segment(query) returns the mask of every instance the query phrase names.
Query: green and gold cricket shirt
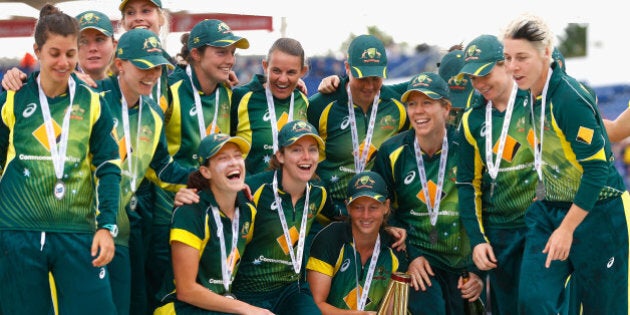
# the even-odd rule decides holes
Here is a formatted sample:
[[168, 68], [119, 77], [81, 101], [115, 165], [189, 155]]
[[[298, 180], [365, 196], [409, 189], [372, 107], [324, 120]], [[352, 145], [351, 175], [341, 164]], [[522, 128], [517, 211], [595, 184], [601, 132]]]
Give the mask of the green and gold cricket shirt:
[[[281, 184], [282, 172], [278, 169], [278, 194], [281, 200], [281, 206], [286, 219], [287, 227], [292, 245], [288, 246], [278, 212], [278, 206], [275, 200], [272, 183], [275, 171], [267, 171], [248, 178], [247, 182], [253, 193], [254, 202], [257, 210], [256, 223], [253, 227], [253, 237], [243, 256], [239, 272], [236, 277], [233, 288], [235, 292], [269, 292], [298, 281], [300, 277], [295, 271], [289, 250], [293, 249], [296, 258], [302, 218], [305, 208], [308, 211], [304, 236], [308, 235], [310, 227], [316, 218], [321, 221], [328, 221], [332, 216], [332, 205], [324, 187], [308, 182], [308, 205], [305, 206], [306, 194], [299, 199], [294, 207], [290, 195], [284, 191]], [[302, 265], [301, 270], [306, 266]]]
[[[271, 123], [276, 123], [278, 133], [286, 123], [292, 120], [306, 120], [308, 101], [307, 97], [297, 89], [293, 91], [292, 96], [283, 100], [273, 97], [274, 113], [277, 122], [270, 121], [274, 117], [270, 114], [264, 85], [266, 77], [257, 73], [248, 84], [235, 88], [232, 100], [232, 134], [246, 139], [251, 145], [251, 149], [245, 161], [248, 176], [259, 173], [268, 169], [270, 160], [274, 153], [273, 146], [273, 135]], [[293, 111], [290, 116], [291, 97], [293, 101]]]
[[[114, 118], [115, 134], [122, 163], [121, 194], [118, 220], [119, 233], [115, 240], [117, 244], [128, 246], [129, 233], [130, 231], [129, 221], [125, 208], [140, 185], [142, 179], [146, 177], [163, 188], [175, 191], [185, 186], [189, 173], [195, 169], [179, 167], [168, 153], [163, 126], [163, 118], [160, 110], [152, 99], [145, 96], [141, 97], [142, 107], [137, 104], [128, 109], [130, 139], [131, 141], [131, 157], [127, 157], [125, 130], [123, 121], [122, 98], [117, 77], [110, 77], [98, 82], [102, 95], [106, 99]], [[152, 170], [150, 177], [147, 173], [149, 169]]]
[[[173, 212], [170, 234], [170, 243], [179, 242], [189, 246], [199, 251], [199, 267], [197, 277], [197, 282], [218, 295], [226, 293], [223, 282], [221, 244], [217, 233], [218, 229], [213, 213], [212, 207], [218, 210], [218, 205], [210, 189], [204, 189], [199, 193], [200, 203], [186, 205], [176, 208]], [[226, 252], [225, 267], [232, 270], [230, 282], [234, 280], [242, 260], [246, 245], [252, 239], [253, 227], [257, 215], [255, 206], [247, 201], [244, 195], [240, 192], [236, 200], [239, 210], [237, 248], [232, 252], [232, 220], [221, 211], [219, 213], [223, 231], [223, 239]], [[173, 276], [170, 280], [166, 280], [158, 295], [161, 302], [167, 303], [176, 301], [175, 281]], [[173, 275], [171, 269], [165, 279]]]
[[[526, 209], [532, 202], [537, 181], [533, 165], [534, 158], [532, 151], [527, 143], [527, 136], [529, 129], [529, 93], [517, 89], [509, 124], [506, 126], [502, 155], [498, 157], [501, 137], [508, 109], [501, 112], [493, 107], [491, 109], [492, 130], [490, 146], [492, 150], [490, 167], [487, 162], [486, 149], [487, 145], [486, 100], [480, 95], [474, 105], [464, 113], [461, 123], [459, 147], [459, 160], [457, 174], [459, 205], [462, 220], [467, 230], [473, 248], [478, 244], [487, 242], [484, 227], [501, 228], [519, 228], [525, 226], [524, 217]], [[488, 168], [494, 168], [498, 171], [494, 181], [489, 173]]]
[[[357, 295], [361, 296], [366, 280], [371, 258], [367, 259], [366, 264], [362, 267], [360, 254], [354, 250], [354, 244], [350, 222], [333, 222], [318, 233], [313, 242], [306, 268], [310, 271], [319, 272], [332, 278], [330, 289], [326, 302], [339, 309], [352, 310], [357, 310], [358, 300]], [[387, 233], [381, 233], [381, 239], [380, 252], [375, 267], [364, 310], [369, 311], [378, 311], [382, 300], [385, 295], [391, 274], [398, 270], [399, 261], [393, 250], [387, 246]]]
[[[375, 164], [372, 170], [382, 175], [388, 186], [392, 203], [392, 213], [389, 219], [391, 225], [405, 228], [408, 234], [407, 249], [410, 261], [420, 256], [424, 256], [430, 263], [446, 270], [457, 272], [464, 268], [468, 268], [472, 263], [470, 242], [460, 218], [456, 182], [458, 155], [457, 134], [453, 127], [447, 128], [448, 148], [441, 199], [435, 228], [431, 225], [429, 212], [420, 177], [414, 148], [415, 130], [410, 130], [400, 134], [383, 143], [375, 159]], [[440, 150], [431, 157], [422, 152], [430, 201], [434, 205], [438, 182], [438, 174], [442, 151]]]
[[[185, 67], [177, 67], [173, 73], [168, 77], [170, 96], [170, 105], [165, 114], [165, 131], [169, 154], [182, 166], [196, 168], [200, 165], [197, 159], [198, 146], [203, 137], [200, 133], [200, 125], [192, 85]], [[208, 134], [212, 131], [213, 121], [215, 121], [214, 132], [229, 134], [230, 122], [230, 103], [232, 90], [224, 84], [219, 84], [212, 94], [206, 95], [201, 92], [201, 88], [194, 71], [191, 66], [191, 77], [199, 94], [202, 111], [204, 132]], [[173, 194], [162, 189], [157, 189], [154, 216], [154, 223], [162, 225], [169, 224], [171, 217], [173, 205]], [[219, 97], [218, 108], [216, 100], [217, 92]], [[217, 115], [215, 120], [215, 110]], [[149, 170], [149, 175], [153, 171]]]
[[[34, 230], [50, 232], [91, 233], [98, 227], [115, 223], [120, 193], [120, 161], [117, 144], [113, 134], [113, 119], [108, 107], [98, 93], [84, 85], [73, 73], [72, 77], [76, 83], [75, 93], [70, 115], [66, 158], [63, 168], [62, 180], [65, 186], [65, 195], [60, 200], [52, 193], [57, 181], [53, 164], [44, 120], [39, 99], [37, 79], [39, 72], [34, 72], [27, 80], [24, 86], [17, 92], [8, 91], [0, 95], [1, 112], [0, 135], [0, 156], [7, 157], [3, 175], [0, 182], [0, 230]], [[70, 92], [48, 100], [52, 122], [58, 146], [65, 114], [69, 106]]]
[[[317, 101], [320, 97], [312, 98], [307, 113], [308, 121], [317, 128], [320, 136], [326, 144], [324, 160], [320, 162], [317, 168], [317, 174], [322, 179], [330, 194], [335, 204], [336, 211], [344, 215], [348, 215], [344, 204], [348, 182], [355, 173], [355, 167], [353, 151], [353, 145], [350, 116], [348, 108], [348, 97], [344, 87], [339, 89], [344, 91], [342, 96], [329, 103], [321, 103]], [[410, 129], [404, 105], [395, 98], [385, 98], [381, 97], [378, 103], [372, 139], [368, 151], [368, 162], [365, 166], [366, 171], [373, 166], [372, 158], [383, 142], [402, 131]], [[363, 153], [366, 136], [371, 115], [372, 106], [364, 113], [360, 106], [353, 105], [359, 145], [359, 151]], [[341, 88], [346, 84], [340, 84]]]
[[[550, 201], [571, 202], [587, 211], [591, 210], [597, 201], [621, 195], [626, 189], [622, 179], [614, 165], [614, 156], [594, 96], [580, 82], [565, 74], [554, 62], [553, 71], [549, 82], [544, 105], [544, 130], [542, 140], [542, 169], [543, 181], [546, 191], [545, 200]], [[528, 143], [533, 147], [535, 139], [540, 143], [541, 118], [543, 99], [542, 94], [533, 101], [533, 118], [529, 122], [531, 127], [528, 134]]]

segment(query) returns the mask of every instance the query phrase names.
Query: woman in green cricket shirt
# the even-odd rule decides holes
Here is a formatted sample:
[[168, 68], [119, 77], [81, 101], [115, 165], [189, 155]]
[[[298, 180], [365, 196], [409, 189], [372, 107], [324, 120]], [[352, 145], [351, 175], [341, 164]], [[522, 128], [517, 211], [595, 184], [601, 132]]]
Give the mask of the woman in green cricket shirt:
[[143, 29], [133, 29], [123, 34], [119, 41], [114, 64], [119, 74], [98, 82], [114, 116], [116, 133], [122, 164], [121, 197], [118, 219], [119, 234], [115, 241], [117, 246], [116, 255], [110, 266], [112, 273], [112, 290], [119, 314], [129, 314], [131, 294], [131, 273], [143, 270], [131, 270], [130, 259], [137, 259], [138, 252], [134, 248], [130, 248], [130, 222], [136, 214], [138, 203], [136, 192], [142, 179], [146, 177], [153, 182], [173, 191], [183, 187], [193, 168], [185, 168], [174, 162], [168, 153], [163, 128], [163, 115], [155, 102], [148, 96], [159, 79], [164, 65], [170, 65], [163, 55], [163, 50], [159, 40], [153, 32]]
[[249, 176], [265, 171], [268, 167], [271, 158], [278, 147], [277, 139], [279, 130], [288, 122], [294, 120], [306, 120], [308, 101], [307, 96], [298, 89], [298, 83], [308, 70], [305, 60], [305, 53], [299, 41], [291, 38], [280, 38], [274, 42], [262, 64], [264, 75], [255, 75], [249, 83], [241, 87], [235, 88], [232, 100], [231, 133], [244, 138], [252, 144], [252, 150], [245, 160]]
[[525, 218], [527, 231], [519, 291], [521, 314], [557, 314], [566, 279], [570, 276], [577, 281], [574, 286], [584, 314], [628, 314], [628, 264], [629, 250], [628, 237], [629, 197], [621, 177], [615, 168], [613, 154], [595, 98], [584, 86], [565, 72], [552, 58], [554, 36], [549, 27], [540, 17], [525, 14], [511, 21], [502, 35], [506, 64], [519, 88], [530, 92], [530, 117], [528, 123], [532, 139], [529, 143], [534, 152], [534, 166], [537, 173], [536, 200], [528, 209]]
[[0, 258], [0, 292], [4, 298], [1, 304], [3, 314], [47, 314], [53, 309], [49, 280], [49, 271], [55, 279], [59, 312], [65, 314], [115, 314], [107, 266], [115, 252], [113, 236], [117, 233], [116, 217], [120, 193], [120, 161], [117, 145], [113, 136], [113, 118], [98, 94], [83, 84], [73, 73], [77, 63], [79, 27], [77, 21], [51, 5], [45, 5], [40, 12], [40, 18], [36, 26], [34, 49], [39, 61], [40, 71], [32, 73], [23, 88], [16, 92], [8, 91], [1, 95], [0, 156], [4, 172], [0, 184], [0, 245], [3, 254]]
[[390, 210], [390, 200], [385, 182], [379, 174], [367, 170], [356, 175], [349, 181], [347, 203], [349, 222], [334, 222], [325, 227], [314, 239], [307, 265], [308, 272], [307, 279], [312, 290], [314, 299], [323, 314], [372, 314], [379, 310], [387, 289], [391, 275], [399, 269], [399, 259], [389, 245], [389, 237], [383, 228]]
[[215, 133], [206, 137], [201, 141], [198, 152], [200, 168], [190, 176], [188, 188], [198, 191], [198, 202], [181, 206], [174, 210], [170, 234], [170, 242], [172, 257], [172, 273], [168, 273], [162, 289], [159, 294], [162, 305], [155, 311], [154, 315], [171, 314], [240, 314], [271, 315], [269, 311], [235, 299], [231, 292], [232, 282], [237, 272], [246, 244], [251, 242], [257, 209], [246, 198], [242, 192], [245, 176], [244, 156], [250, 151], [249, 143], [242, 138]]
[[457, 190], [455, 182], [458, 157], [457, 135], [453, 127], [447, 127], [447, 120], [451, 106], [448, 85], [437, 73], [424, 72], [413, 78], [400, 100], [406, 103], [407, 114], [413, 129], [402, 133], [384, 142], [377, 154], [373, 170], [382, 175], [387, 184], [393, 208], [389, 224], [407, 229], [409, 234], [407, 249], [409, 257], [409, 267], [407, 271], [410, 275], [413, 288], [409, 292], [409, 310], [414, 314], [463, 314], [462, 298], [473, 300], [479, 298], [484, 284], [477, 274], [471, 273], [471, 280], [462, 285], [460, 273], [464, 269], [475, 271], [468, 237], [460, 219]]

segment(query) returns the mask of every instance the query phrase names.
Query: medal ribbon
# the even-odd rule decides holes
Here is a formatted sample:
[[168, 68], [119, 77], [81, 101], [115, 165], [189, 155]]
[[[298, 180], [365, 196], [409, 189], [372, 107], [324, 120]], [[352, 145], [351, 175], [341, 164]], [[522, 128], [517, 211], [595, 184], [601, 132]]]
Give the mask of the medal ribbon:
[[443, 189], [448, 153], [448, 142], [447, 131], [445, 130], [440, 156], [440, 161], [438, 171], [438, 175], [435, 199], [434, 203], [432, 204], [430, 196], [425, 168], [421, 149], [416, 137], [414, 140], [414, 147], [417, 165], [418, 170], [424, 196], [426, 201], [426, 205], [429, 213], [431, 225], [435, 227], [437, 222], [441, 200], [441, 194]]
[[56, 177], [58, 181], [61, 181], [63, 177], [65, 161], [67, 157], [66, 154], [68, 145], [69, 127], [71, 112], [76, 89], [76, 84], [73, 78], [69, 77], [68, 81], [69, 97], [69, 104], [64, 115], [63, 123], [62, 124], [61, 137], [58, 148], [52, 120], [50, 109], [47, 98], [41, 86], [39, 75], [37, 79], [39, 99], [41, 107], [45, 125], [49, 147]]
[[[272, 133], [273, 147], [273, 153], [277, 152], [279, 148], [278, 141], [278, 129], [277, 120], [275, 112], [275, 107], [272, 93], [270, 89], [270, 83], [268, 78], [267, 80], [267, 85], [265, 88], [265, 94], [267, 102], [270, 121]], [[294, 97], [292, 93], [291, 96], [288, 117], [288, 122], [292, 121], [294, 117], [293, 118], [294, 104]]]
[[365, 139], [364, 142], [364, 148], [362, 152], [360, 152], [360, 146], [353, 101], [351, 91], [349, 85], [346, 87], [348, 98], [348, 107], [351, 131], [353, 147], [353, 152], [355, 168], [355, 174], [363, 171], [367, 162], [370, 147], [373, 134], [380, 96], [380, 90], [376, 95], [373, 101], [371, 112]]
[[229, 262], [226, 250], [224, 231], [224, 228], [220, 216], [218, 208], [211, 206], [206, 210], [211, 210], [217, 229], [217, 236], [219, 240], [220, 247], [221, 261], [222, 281], [226, 292], [230, 292], [230, 286], [232, 279], [235, 255], [234, 251], [237, 250], [239, 219], [240, 215], [238, 206], [236, 207], [232, 221], [232, 231], [231, 248], [229, 258]]
[[207, 133], [204, 118], [201, 99], [198, 91], [193, 81], [192, 74], [191, 66], [189, 64], [186, 68], [186, 74], [188, 75], [192, 89], [195, 105], [198, 123], [199, 131], [201, 139], [205, 138], [209, 134], [213, 134], [216, 128], [217, 122], [218, 111], [220, 104], [219, 105], [220, 93], [220, 88], [217, 84], [215, 95], [214, 114], [212, 123], [210, 133]]
[[277, 205], [277, 209], [283, 231], [295, 273], [299, 274], [301, 269], [306, 233], [310, 189], [310, 185], [307, 184], [305, 200], [301, 221], [297, 251], [297, 258], [294, 253], [291, 239], [286, 219], [283, 211], [281, 198], [279, 196], [278, 189], [277, 172], [275, 172], [272, 184], [274, 195], [274, 199]]
[[534, 129], [534, 167], [537, 173], [539, 181], [543, 182], [542, 165], [542, 150], [544, 134], [545, 111], [546, 105], [546, 97], [551, 76], [552, 76], [552, 70], [553, 69], [549, 68], [545, 85], [542, 92], [541, 110], [540, 125], [540, 146], [538, 146], [538, 140], [536, 136], [536, 131], [534, 111], [534, 97], [530, 90], [530, 101], [531, 105], [530, 109], [532, 120], [532, 126]]
[[[137, 152], [135, 157], [136, 161], [133, 163], [131, 136], [130, 130], [129, 109], [128, 104], [123, 94], [121, 98], [121, 105], [123, 126], [125, 141], [125, 147], [127, 155], [126, 158], [129, 170], [131, 173], [130, 187], [133, 194], [137, 189], [137, 185], [139, 157], [140, 152]], [[142, 110], [142, 96], [140, 96], [139, 100], [135, 147], [138, 149], [140, 145], [141, 124]]]
[[[354, 247], [355, 268], [355, 273], [357, 301], [357, 310], [363, 311], [366, 303], [369, 291], [380, 252], [380, 234], [378, 234], [371, 258], [363, 288], [360, 297], [359, 294], [359, 279], [357, 269], [356, 267], [361, 265], [361, 261], [357, 260], [356, 251], [356, 247]], [[357, 245], [353, 237], [353, 244]]]
[[492, 149], [493, 145], [492, 136], [492, 101], [489, 101], [486, 105], [485, 117], [486, 129], [485, 135], [486, 141], [485, 145], [486, 165], [490, 176], [494, 181], [498, 174], [500, 167], [500, 163], [502, 158], [508, 131], [511, 121], [516, 95], [518, 88], [517, 84], [513, 82], [513, 84], [506, 111], [503, 123], [499, 140], [499, 144], [497, 154], [493, 164], [493, 154]]

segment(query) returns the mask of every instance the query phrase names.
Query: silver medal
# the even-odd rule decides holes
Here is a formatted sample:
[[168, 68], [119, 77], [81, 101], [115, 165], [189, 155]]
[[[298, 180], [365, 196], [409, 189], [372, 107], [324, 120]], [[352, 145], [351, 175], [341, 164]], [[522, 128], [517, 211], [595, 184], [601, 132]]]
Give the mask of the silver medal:
[[137, 207], [138, 203], [138, 200], [135, 194], [133, 194], [129, 202], [129, 206], [132, 211], [135, 211]]
[[436, 227], [432, 227], [429, 237], [430, 237], [430, 241], [433, 245], [437, 244], [438, 240], [438, 233]]
[[65, 185], [60, 179], [55, 185], [53, 191], [55, 197], [59, 200], [63, 199], [66, 190]]
[[536, 199], [537, 201], [541, 201], [545, 199], [546, 193], [546, 191], [544, 183], [541, 181], [539, 181], [536, 187], [535, 191], [536, 195]]

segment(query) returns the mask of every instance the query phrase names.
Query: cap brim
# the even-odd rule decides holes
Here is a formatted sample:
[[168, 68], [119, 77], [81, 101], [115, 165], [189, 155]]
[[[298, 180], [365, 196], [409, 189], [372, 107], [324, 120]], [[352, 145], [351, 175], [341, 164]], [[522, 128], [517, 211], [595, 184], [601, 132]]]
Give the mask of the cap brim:
[[407, 100], [410, 94], [415, 91], [419, 92], [423, 94], [424, 94], [430, 98], [435, 100], [440, 99], [445, 97], [440, 94], [439, 94], [427, 89], [415, 88], [417, 89], [411, 89], [406, 91], [401, 97], [401, 101], [403, 102], [407, 102]]
[[243, 138], [241, 137], [230, 137], [221, 147], [228, 143], [232, 143], [238, 146], [239, 148], [242, 152], [244, 156], [247, 156], [250, 150], [251, 146], [249, 142]]
[[112, 37], [113, 36], [112, 32], [109, 31], [100, 27], [92, 26], [88, 26], [80, 28], [80, 31], [83, 31], [87, 29], [92, 29], [96, 30], [100, 32], [108, 37]]
[[298, 141], [300, 139], [306, 136], [309, 136], [314, 138], [318, 144], [319, 150], [319, 161], [321, 162], [325, 157], [325, 143], [322, 138], [318, 135], [313, 133], [304, 133], [306, 134], [302, 134], [298, 137], [292, 139], [291, 143], [285, 145], [282, 147], [286, 147], [291, 145]]
[[220, 39], [208, 44], [209, 46], [220, 47], [226, 47], [232, 45], [233, 45], [237, 48], [244, 49], [246, 49], [250, 47], [249, 41], [245, 38], [240, 37], [236, 36], [231, 36], [229, 37]]
[[469, 75], [480, 76], [485, 76], [490, 73], [496, 63], [497, 62], [469, 62], [464, 65], [460, 71], [460, 73], [464, 73]]
[[350, 68], [353, 77], [357, 78], [370, 77], [374, 77], [387, 78], [386, 72], [387, 70], [387, 66], [364, 66], [360, 67], [351, 65]]
[[386, 201], [387, 197], [378, 193], [371, 191], [363, 191], [365, 192], [360, 192], [353, 195], [348, 198], [348, 202], [346, 203], [350, 204], [354, 201], [362, 197], [367, 197], [375, 200], [382, 203]]
[[165, 58], [161, 55], [151, 55], [143, 58], [131, 59], [129, 60], [137, 67], [144, 70], [156, 67], [156, 66], [165, 65], [170, 69], [174, 69], [174, 66]]
[[[130, 0], [123, 0], [119, 6], [119, 11], [122, 11], [126, 5], [129, 1]], [[152, 1], [148, 1], [150, 2], [156, 6], [157, 7], [162, 8], [160, 4], [159, 6], [155, 1], [150, 0]]]

